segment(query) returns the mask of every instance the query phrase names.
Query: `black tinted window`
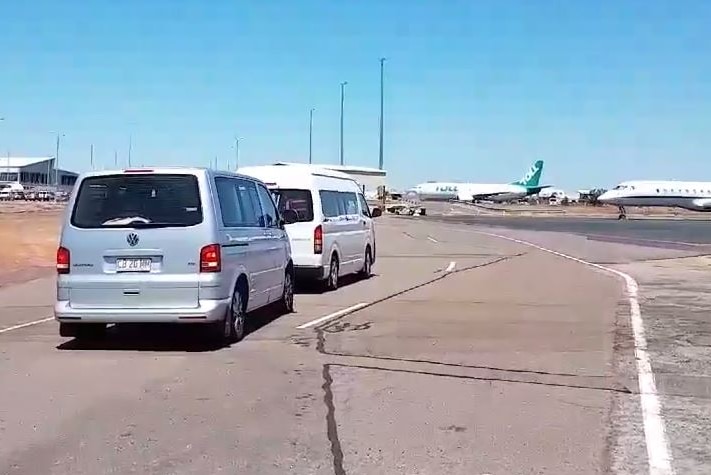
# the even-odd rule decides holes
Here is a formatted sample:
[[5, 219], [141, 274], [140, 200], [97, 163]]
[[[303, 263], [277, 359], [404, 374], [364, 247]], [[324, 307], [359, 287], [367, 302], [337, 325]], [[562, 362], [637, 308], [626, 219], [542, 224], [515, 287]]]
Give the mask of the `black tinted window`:
[[345, 213], [349, 215], [359, 214], [356, 193], [348, 192], [340, 192], [339, 194], [342, 201]]
[[347, 215], [358, 214], [357, 194], [350, 192], [325, 191], [320, 191], [320, 195], [324, 217], [334, 217]]
[[260, 227], [260, 222], [261, 209], [255, 184], [252, 181], [233, 178], [221, 177], [217, 177], [215, 181], [220, 203], [220, 208], [224, 226], [227, 227]]
[[283, 214], [284, 210], [292, 210], [296, 212], [298, 218], [296, 222], [309, 222], [313, 221], [313, 204], [311, 192], [309, 190], [289, 189], [275, 189], [271, 191], [275, 199], [280, 214]]
[[341, 210], [341, 206], [340, 199], [338, 192], [332, 191], [323, 191], [323, 190], [319, 192], [320, 196], [323, 213], [325, 217], [336, 217], [342, 214]]
[[359, 194], [358, 197], [360, 204], [361, 210], [361, 214], [368, 217], [371, 217], [369, 206], [365, 198], [362, 194]]
[[146, 174], [138, 175], [123, 174], [91, 177], [82, 181], [73, 210], [71, 222], [75, 226], [80, 228], [193, 226], [202, 222], [203, 217], [197, 178], [191, 175]]
[[267, 227], [274, 227], [278, 226], [278, 215], [270, 194], [265, 187], [261, 185], [256, 185], [261, 202], [262, 211], [263, 213], [259, 222]]

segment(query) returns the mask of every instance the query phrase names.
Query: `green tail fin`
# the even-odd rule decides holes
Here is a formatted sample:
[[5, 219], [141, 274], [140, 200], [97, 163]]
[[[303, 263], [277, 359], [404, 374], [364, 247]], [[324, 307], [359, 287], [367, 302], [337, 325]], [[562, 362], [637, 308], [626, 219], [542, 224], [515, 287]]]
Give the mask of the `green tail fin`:
[[512, 183], [513, 184], [519, 185], [527, 187], [535, 187], [539, 185], [539, 181], [542, 173], [544, 161], [538, 159], [531, 167], [527, 172], [521, 179], [517, 181]]

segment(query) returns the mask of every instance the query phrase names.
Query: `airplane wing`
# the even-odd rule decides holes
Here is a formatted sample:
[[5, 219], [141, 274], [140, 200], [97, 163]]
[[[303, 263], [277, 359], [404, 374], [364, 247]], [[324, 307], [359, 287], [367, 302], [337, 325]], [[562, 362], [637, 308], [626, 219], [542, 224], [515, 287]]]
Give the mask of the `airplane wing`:
[[529, 195], [538, 194], [542, 190], [546, 188], [552, 187], [554, 185], [542, 185], [540, 186], [530, 186], [526, 187]]
[[469, 196], [471, 196], [470, 200], [471, 199], [485, 199], [495, 197], [501, 195], [509, 194], [511, 192], [497, 192], [493, 193], [480, 193], [468, 195]]

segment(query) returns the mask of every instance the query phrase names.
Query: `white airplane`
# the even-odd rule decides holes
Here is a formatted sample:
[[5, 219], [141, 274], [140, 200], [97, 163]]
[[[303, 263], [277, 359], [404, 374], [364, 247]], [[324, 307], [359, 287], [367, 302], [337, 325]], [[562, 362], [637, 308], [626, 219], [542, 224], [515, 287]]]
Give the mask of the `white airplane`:
[[538, 193], [551, 185], [539, 185], [544, 162], [540, 160], [535, 162], [521, 180], [506, 184], [459, 183], [455, 182], [429, 182], [416, 185], [414, 189], [422, 201], [445, 201], [454, 199], [462, 201], [488, 200], [497, 201], [504, 201], [518, 199]]
[[620, 211], [619, 219], [626, 219], [626, 206], [637, 207], [676, 207], [696, 211], [711, 211], [711, 182], [659, 181], [643, 181], [628, 181], [621, 183], [598, 197], [599, 202], [618, 206]]

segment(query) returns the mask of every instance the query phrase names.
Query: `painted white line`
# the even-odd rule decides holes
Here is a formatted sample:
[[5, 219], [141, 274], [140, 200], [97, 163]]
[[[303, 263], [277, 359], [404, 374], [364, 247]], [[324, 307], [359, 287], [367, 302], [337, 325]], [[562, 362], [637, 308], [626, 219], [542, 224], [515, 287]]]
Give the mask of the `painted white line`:
[[0, 329], [0, 334], [18, 329], [19, 329], [54, 320], [54, 317], [49, 317], [47, 318], [16, 325], [6, 328]]
[[434, 243], [438, 243], [438, 241], [432, 237], [431, 236], [427, 236], [427, 239], [432, 242]]
[[524, 245], [610, 273], [622, 279], [625, 283], [630, 309], [630, 317], [633, 330], [640, 396], [640, 401], [642, 412], [650, 475], [673, 475], [672, 458], [666, 433], [665, 426], [650, 357], [647, 351], [647, 341], [638, 298], [639, 288], [638, 284], [632, 276], [615, 269], [590, 262], [540, 246], [530, 242], [492, 233], [477, 231], [468, 231], [502, 239]]
[[456, 263], [455, 261], [451, 261], [445, 271], [447, 273], [452, 272], [454, 269], [456, 265]]
[[308, 322], [297, 327], [297, 329], [304, 329], [321, 323], [332, 319], [347, 315], [367, 306], [371, 304], [363, 302], [319, 318]]

